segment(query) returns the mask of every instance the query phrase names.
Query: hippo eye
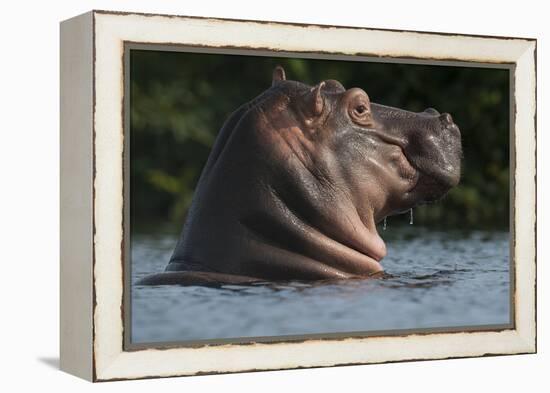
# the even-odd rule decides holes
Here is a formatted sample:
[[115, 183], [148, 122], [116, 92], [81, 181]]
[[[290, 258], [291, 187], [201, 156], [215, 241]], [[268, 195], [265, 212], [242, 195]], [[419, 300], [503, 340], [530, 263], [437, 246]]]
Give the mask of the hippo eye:
[[363, 115], [368, 112], [368, 108], [364, 105], [360, 105], [356, 107], [355, 110], [358, 115]]
[[357, 124], [367, 127], [372, 127], [373, 125], [372, 119], [369, 106], [363, 103], [356, 105], [350, 113], [352, 120]]
[[350, 119], [356, 124], [360, 126], [367, 127], [372, 127], [374, 123], [371, 111], [370, 101], [366, 93], [362, 90], [358, 88], [352, 88], [346, 92], [347, 98], [345, 102], [347, 105], [347, 112]]

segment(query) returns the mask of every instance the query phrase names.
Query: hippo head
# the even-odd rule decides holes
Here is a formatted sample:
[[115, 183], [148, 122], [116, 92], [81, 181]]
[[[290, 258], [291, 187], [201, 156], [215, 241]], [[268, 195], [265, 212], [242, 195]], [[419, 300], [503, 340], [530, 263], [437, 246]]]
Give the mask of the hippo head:
[[300, 131], [289, 138], [304, 138], [300, 151], [303, 164], [311, 173], [316, 173], [321, 181], [339, 189], [353, 201], [354, 206], [377, 222], [388, 215], [397, 214], [410, 209], [421, 203], [436, 201], [459, 182], [460, 176], [461, 145], [459, 128], [455, 125], [450, 114], [446, 113], [441, 114], [432, 107], [418, 113], [372, 103], [365, 91], [360, 88], [345, 89], [337, 80], [326, 80], [313, 87], [286, 80], [283, 69], [279, 67], [274, 70], [274, 88], [288, 92], [285, 96], [289, 108], [300, 125]]
[[183, 233], [167, 270], [201, 271], [250, 277], [266, 280], [308, 280], [370, 276], [383, 271], [380, 261], [386, 254], [385, 244], [377, 233], [376, 224], [387, 216], [404, 212], [422, 203], [436, 201], [459, 182], [461, 153], [460, 132], [449, 114], [430, 109], [418, 113], [371, 103], [368, 94], [360, 88], [345, 89], [337, 80], [326, 80], [313, 87], [286, 79], [284, 70], [278, 66], [273, 73], [272, 87], [233, 113], [222, 128], [199, 182]]

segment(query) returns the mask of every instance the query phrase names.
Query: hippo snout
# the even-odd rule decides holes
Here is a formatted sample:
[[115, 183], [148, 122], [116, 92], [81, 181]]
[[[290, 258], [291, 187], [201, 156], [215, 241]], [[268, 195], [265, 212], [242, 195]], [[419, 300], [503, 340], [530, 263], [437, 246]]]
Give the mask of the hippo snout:
[[409, 147], [409, 154], [421, 173], [418, 188], [425, 194], [424, 201], [431, 202], [439, 199], [459, 183], [461, 174], [461, 163], [462, 153], [460, 129], [455, 123], [451, 114], [447, 113], [439, 113], [433, 108], [432, 117], [428, 122], [437, 122], [433, 125], [427, 124], [423, 130], [410, 136]]
[[419, 173], [417, 185], [415, 189], [418, 203], [435, 201], [440, 198], [448, 191], [459, 183], [461, 170], [461, 160], [462, 154], [460, 130], [450, 113], [441, 113], [433, 108], [428, 108], [421, 112], [411, 112], [396, 108], [373, 104], [373, 113], [376, 120], [379, 135], [388, 141], [399, 144], [402, 148], [409, 162]]

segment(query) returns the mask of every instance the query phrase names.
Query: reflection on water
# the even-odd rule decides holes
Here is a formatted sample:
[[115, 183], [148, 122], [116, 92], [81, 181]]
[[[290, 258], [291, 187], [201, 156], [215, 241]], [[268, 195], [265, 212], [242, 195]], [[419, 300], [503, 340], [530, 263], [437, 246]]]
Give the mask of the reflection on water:
[[[299, 282], [244, 286], [226, 285], [219, 288], [170, 286], [153, 287], [132, 285], [132, 342], [143, 343], [208, 339], [370, 331], [501, 324], [509, 323], [510, 308], [509, 249], [507, 232], [439, 232], [416, 227], [391, 228], [383, 233], [388, 249], [388, 255], [382, 262], [388, 274], [384, 279], [334, 281], [314, 285]], [[131, 240], [132, 272], [132, 284], [145, 275], [163, 270], [175, 245], [176, 236], [134, 235]]]

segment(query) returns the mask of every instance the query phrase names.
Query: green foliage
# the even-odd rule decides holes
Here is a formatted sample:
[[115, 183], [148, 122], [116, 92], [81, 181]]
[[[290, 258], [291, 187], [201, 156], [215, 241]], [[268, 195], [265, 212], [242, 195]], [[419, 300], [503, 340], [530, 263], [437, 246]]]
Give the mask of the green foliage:
[[337, 79], [347, 88], [358, 86], [364, 89], [374, 102], [419, 112], [428, 107], [451, 113], [462, 132], [464, 154], [462, 183], [450, 192], [443, 201], [415, 209], [415, 223], [459, 227], [508, 227], [509, 179], [509, 71], [501, 69], [319, 60], [132, 50], [130, 79], [131, 137], [131, 214], [133, 228], [162, 223], [169, 226], [181, 226], [193, 195], [193, 191], [217, 134], [227, 116], [240, 105], [256, 96], [269, 87], [274, 66], [280, 64], [285, 68], [288, 79], [299, 80], [312, 85], [326, 79]]

